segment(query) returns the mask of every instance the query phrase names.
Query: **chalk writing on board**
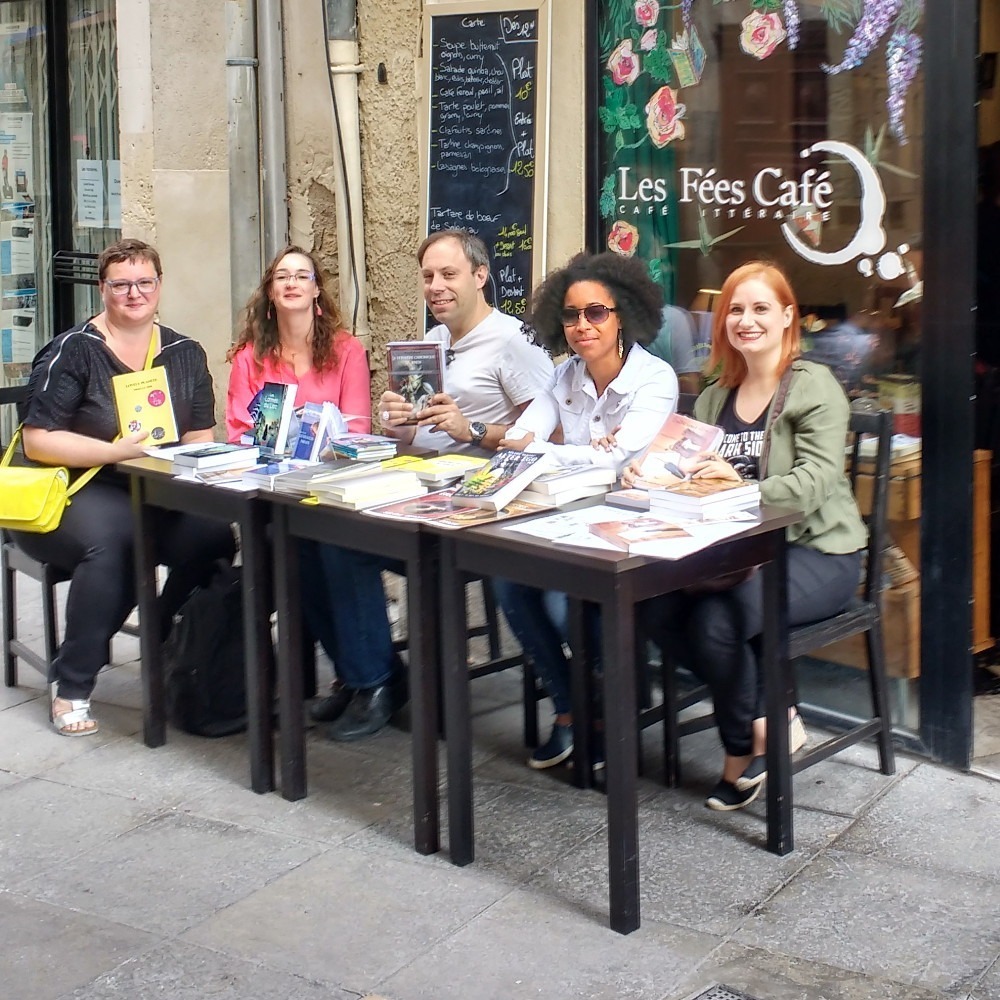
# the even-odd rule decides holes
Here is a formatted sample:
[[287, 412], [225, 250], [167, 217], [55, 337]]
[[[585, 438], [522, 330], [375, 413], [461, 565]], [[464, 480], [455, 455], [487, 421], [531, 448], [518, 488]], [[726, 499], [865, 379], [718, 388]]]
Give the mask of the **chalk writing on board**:
[[536, 192], [536, 131], [538, 88], [538, 10], [432, 16], [430, 54], [430, 123], [427, 232], [453, 227], [469, 230], [484, 239], [493, 257], [491, 284], [486, 294], [499, 309], [512, 315], [524, 315], [533, 281], [534, 212]]

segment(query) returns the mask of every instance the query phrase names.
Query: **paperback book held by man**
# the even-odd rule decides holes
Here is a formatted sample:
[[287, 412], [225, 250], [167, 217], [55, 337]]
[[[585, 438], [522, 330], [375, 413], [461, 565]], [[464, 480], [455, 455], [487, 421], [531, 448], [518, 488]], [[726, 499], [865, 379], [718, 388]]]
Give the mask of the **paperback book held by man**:
[[413, 406], [413, 414], [407, 423], [415, 423], [420, 412], [430, 405], [431, 397], [444, 391], [445, 352], [443, 343], [436, 341], [397, 341], [387, 343], [388, 390], [397, 394]]

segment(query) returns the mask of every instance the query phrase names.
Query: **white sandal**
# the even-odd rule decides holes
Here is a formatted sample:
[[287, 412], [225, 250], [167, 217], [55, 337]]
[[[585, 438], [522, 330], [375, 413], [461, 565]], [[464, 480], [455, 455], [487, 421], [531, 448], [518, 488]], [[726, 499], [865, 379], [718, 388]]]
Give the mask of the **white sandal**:
[[[61, 735], [69, 737], [77, 737], [94, 735], [99, 732], [99, 725], [91, 713], [91, 705], [89, 700], [58, 699], [67, 702], [70, 706], [70, 710], [56, 714], [54, 706], [57, 698], [53, 697], [50, 709], [50, 719], [56, 732]], [[82, 729], [74, 729], [68, 728], [79, 723], [94, 723]]]

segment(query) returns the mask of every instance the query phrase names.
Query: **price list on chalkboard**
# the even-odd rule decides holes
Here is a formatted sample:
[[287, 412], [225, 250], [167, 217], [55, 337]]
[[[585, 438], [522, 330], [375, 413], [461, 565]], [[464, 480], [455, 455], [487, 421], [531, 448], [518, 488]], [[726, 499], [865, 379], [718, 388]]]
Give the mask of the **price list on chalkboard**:
[[493, 255], [491, 283], [485, 294], [500, 311], [516, 316], [525, 314], [535, 276], [537, 181], [542, 167], [537, 146], [539, 91], [546, 77], [539, 65], [540, 10], [436, 14], [430, 18], [430, 127], [426, 226], [429, 233], [448, 228], [461, 228], [478, 234]]

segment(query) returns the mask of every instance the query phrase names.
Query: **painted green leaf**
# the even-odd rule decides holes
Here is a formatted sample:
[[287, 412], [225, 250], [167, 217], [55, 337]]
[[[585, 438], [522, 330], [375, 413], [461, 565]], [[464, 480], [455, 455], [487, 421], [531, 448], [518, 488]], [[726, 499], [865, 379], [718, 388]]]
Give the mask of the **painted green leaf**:
[[612, 133], [617, 127], [617, 116], [606, 107], [599, 107], [598, 110], [599, 117], [603, 128], [606, 133]]
[[647, 53], [643, 62], [643, 66], [653, 79], [665, 83], [669, 83], [672, 77], [671, 68], [671, 63], [665, 48], [658, 47]]
[[619, 110], [617, 114], [617, 119], [618, 127], [624, 130], [629, 129], [635, 129], [643, 126], [643, 121], [635, 104], [629, 104]]
[[625, 140], [620, 130], [615, 133], [614, 143], [616, 152], [622, 148], [625, 144]]
[[615, 174], [610, 174], [605, 179], [602, 185], [599, 203], [599, 211], [602, 218], [609, 219], [613, 217], [615, 213], [616, 200], [615, 195]]

